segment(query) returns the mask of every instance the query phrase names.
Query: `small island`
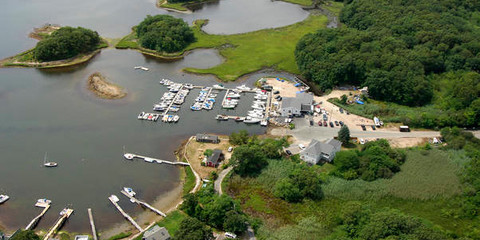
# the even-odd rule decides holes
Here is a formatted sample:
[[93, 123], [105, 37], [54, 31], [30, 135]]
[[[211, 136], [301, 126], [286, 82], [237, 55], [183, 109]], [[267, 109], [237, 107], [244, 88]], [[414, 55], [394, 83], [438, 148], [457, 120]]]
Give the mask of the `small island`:
[[80, 27], [75, 28], [67, 26], [61, 27], [54, 25], [46, 25], [40, 28], [36, 28], [29, 36], [35, 39], [40, 40], [34, 48], [19, 54], [0, 61], [0, 67], [32, 67], [41, 68], [64, 67], [79, 64], [87, 61], [97, 54], [101, 48], [109, 46], [99, 35], [96, 31]]
[[95, 72], [89, 76], [87, 84], [88, 85], [88, 89], [93, 92], [98, 96], [101, 98], [108, 99], [120, 99], [126, 96], [127, 94], [122, 87], [121, 87], [106, 80], [106, 79], [101, 73], [97, 72]]

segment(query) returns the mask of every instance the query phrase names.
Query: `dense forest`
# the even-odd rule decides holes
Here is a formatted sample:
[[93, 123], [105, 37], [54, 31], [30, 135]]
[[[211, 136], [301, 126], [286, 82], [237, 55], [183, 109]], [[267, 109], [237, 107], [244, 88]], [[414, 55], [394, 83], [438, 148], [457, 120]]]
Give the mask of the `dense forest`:
[[91, 52], [97, 48], [101, 40], [98, 33], [94, 31], [80, 27], [75, 28], [66, 26], [68, 27], [63, 27], [57, 30], [50, 35], [38, 42], [34, 51], [34, 58], [40, 61], [49, 61], [60, 60], [70, 58], [82, 53]]
[[[480, 79], [478, 73], [480, 69], [480, 30], [477, 26], [480, 22], [480, 1], [448, 0], [389, 0], [385, 1], [367, 0], [355, 0], [347, 2], [340, 15], [340, 20], [346, 26], [338, 29], [322, 29], [315, 33], [304, 36], [299, 42], [295, 53], [298, 66], [304, 76], [317, 84], [321, 89], [326, 90], [339, 85], [350, 84], [368, 87], [370, 98], [411, 106], [419, 106], [435, 103], [437, 108], [462, 115], [454, 124], [473, 126], [479, 123], [478, 109], [480, 93]], [[460, 84], [460, 88], [456, 88], [456, 83]], [[438, 100], [445, 96], [447, 100]]]
[[189, 26], [182, 19], [178, 19], [168, 15], [160, 15], [152, 16], [148, 15], [137, 27], [136, 30], [137, 36], [142, 47], [154, 50], [158, 52], [165, 52], [169, 53], [181, 51], [189, 44], [195, 40], [193, 32]]

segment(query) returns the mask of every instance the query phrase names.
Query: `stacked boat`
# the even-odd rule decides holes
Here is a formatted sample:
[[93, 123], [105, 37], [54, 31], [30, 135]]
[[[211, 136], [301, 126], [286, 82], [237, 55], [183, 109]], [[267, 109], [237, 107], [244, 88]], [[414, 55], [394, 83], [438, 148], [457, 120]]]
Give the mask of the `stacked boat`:
[[234, 109], [237, 105], [239, 101], [239, 99], [241, 95], [239, 93], [241, 92], [238, 90], [230, 90], [232, 91], [227, 91], [225, 98], [222, 104], [222, 107], [225, 109]]
[[151, 113], [141, 112], [138, 116], [137, 118], [140, 120], [155, 121], [159, 120], [160, 114]]
[[174, 84], [174, 82], [168, 79], [161, 79], [159, 83], [165, 86], [171, 86], [169, 85]]
[[179, 116], [177, 115], [169, 115], [165, 114], [167, 115], [163, 115], [162, 120], [162, 122], [171, 123], [178, 122], [179, 118]]
[[182, 89], [180, 90], [179, 90], [173, 102], [174, 104], [179, 105], [183, 104], [185, 101], [186, 96], [188, 95], [189, 91], [188, 89]]
[[249, 91], [253, 90], [249, 87], [248, 87], [244, 84], [236, 87], [238, 90], [245, 91]]

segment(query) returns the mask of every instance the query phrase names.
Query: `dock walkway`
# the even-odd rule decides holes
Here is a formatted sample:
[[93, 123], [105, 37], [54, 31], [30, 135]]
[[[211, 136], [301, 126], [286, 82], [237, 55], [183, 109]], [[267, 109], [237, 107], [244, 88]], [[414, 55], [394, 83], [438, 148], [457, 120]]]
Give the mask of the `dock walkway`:
[[143, 229], [137, 224], [133, 218], [129, 215], [119, 206], [117, 202], [119, 201], [118, 197], [116, 195], [112, 195], [108, 198], [112, 203], [126, 219], [131, 222], [131, 224], [137, 228], [140, 232], [143, 232]]
[[93, 218], [93, 214], [91, 208], [86, 209], [88, 210], [89, 219], [91, 227], [93, 239], [96, 240], [98, 240], [98, 236], [96, 230], [95, 224]]
[[145, 202], [137, 199], [134, 197], [130, 195], [126, 192], [122, 190], [121, 193], [128, 197], [132, 201], [140, 205], [149, 209], [154, 212], [163, 217], [166, 217], [166, 214], [157, 209]]
[[164, 164], [177, 165], [187, 166], [191, 165], [189, 163], [181, 162], [174, 162], [158, 159], [140, 155], [135, 154], [131, 153], [126, 153], [125, 152], [124, 157], [129, 160], [133, 160], [135, 158], [143, 159], [144, 161], [152, 163], [153, 162], [155, 162], [161, 164], [166, 163]]
[[43, 239], [46, 240], [50, 239], [53, 235], [62, 225], [65, 221], [67, 219], [68, 219], [73, 212], [73, 209], [70, 209], [66, 208], [62, 210], [60, 214], [61, 214], [56, 223], [48, 232]]
[[50, 205], [45, 205], [45, 206], [42, 212], [37, 216], [26, 226], [25, 230], [32, 230], [38, 223], [38, 222], [49, 209], [50, 207]]

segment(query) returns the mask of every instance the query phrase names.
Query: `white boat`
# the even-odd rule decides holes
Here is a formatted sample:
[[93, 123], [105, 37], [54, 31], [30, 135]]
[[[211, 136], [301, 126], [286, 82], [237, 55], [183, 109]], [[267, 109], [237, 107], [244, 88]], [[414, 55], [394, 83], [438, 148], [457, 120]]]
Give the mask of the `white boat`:
[[59, 165], [55, 162], [47, 162], [47, 153], [45, 153], [44, 160], [43, 166], [44, 165], [46, 167], [56, 167]]
[[189, 89], [193, 89], [193, 85], [191, 84], [186, 84], [185, 83], [184, 88]]
[[261, 126], [268, 126], [268, 121], [266, 120], [262, 120], [260, 123]]
[[253, 104], [252, 108], [261, 110], [265, 110], [265, 107], [264, 106], [254, 105]]
[[214, 90], [215, 89], [225, 89], [225, 87], [221, 84], [216, 84], [212, 86]]
[[137, 66], [133, 68], [136, 69], [140, 69], [145, 71], [149, 71], [149, 69], [145, 67], [141, 66]]
[[9, 196], [7, 195], [0, 195], [0, 204], [4, 203], [5, 202], [9, 199]]
[[143, 117], [145, 113], [146, 112], [141, 112], [138, 116], [137, 118], [139, 119], [143, 119]]
[[153, 110], [156, 111], [164, 111], [166, 108], [165, 107], [158, 104], [156, 104], [155, 106], [154, 104]]
[[226, 115], [218, 115], [214, 118], [217, 120], [222, 121], [226, 121], [230, 118]]
[[133, 160], [134, 156], [134, 155], [130, 153], [126, 153], [125, 152], [124, 157], [129, 160]]
[[244, 121], [244, 123], [251, 124], [255, 124], [260, 122], [262, 120], [260, 119], [247, 116]]
[[241, 86], [237, 86], [236, 88], [243, 91], [249, 91], [252, 89], [250, 88], [245, 85], [239, 85]]
[[255, 118], [264, 118], [264, 115], [263, 114], [255, 113], [248, 113], [248, 116]]
[[240, 94], [236, 93], [230, 93], [225, 97], [228, 98], [239, 98], [242, 96]]
[[266, 100], [268, 97], [269, 96], [263, 95], [255, 95], [254, 98], [258, 100]]
[[179, 120], [179, 116], [178, 115], [174, 115], [173, 117], [173, 121], [176, 122], [180, 121]]
[[237, 106], [233, 104], [225, 104], [221, 106], [225, 109], [233, 109]]
[[155, 162], [155, 160], [151, 158], [146, 157], [145, 159], [144, 157], [144, 161], [151, 163]]
[[133, 190], [132, 188], [128, 187], [124, 187], [123, 189], [126, 193], [132, 197], [134, 197], [136, 194]]
[[41, 199], [38, 199], [35, 205], [36, 207], [40, 207], [44, 208], [51, 204], [52, 201], [45, 198]]
[[143, 116], [143, 120], [147, 120], [150, 114], [151, 113], [145, 113]]

